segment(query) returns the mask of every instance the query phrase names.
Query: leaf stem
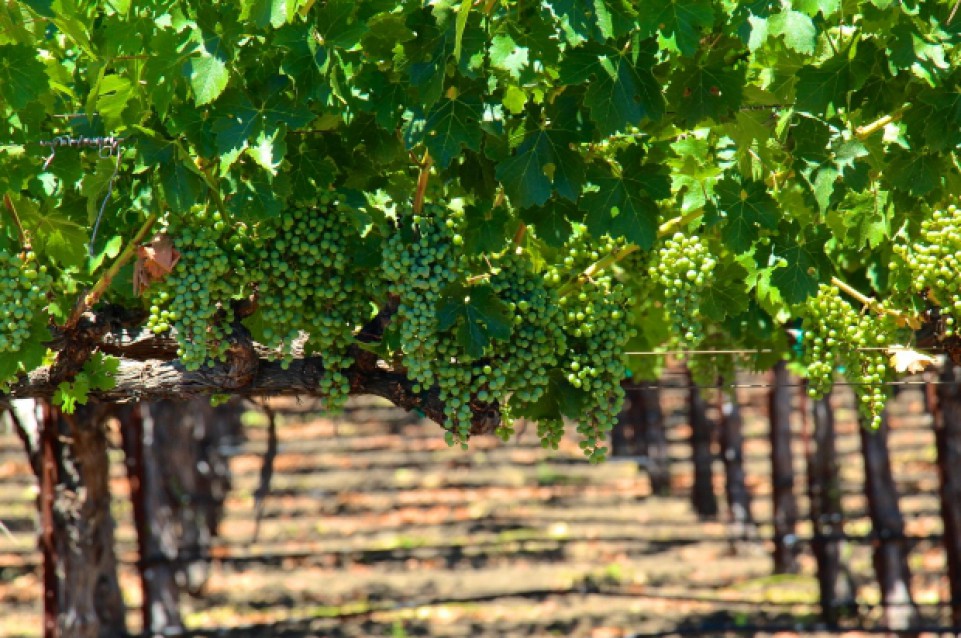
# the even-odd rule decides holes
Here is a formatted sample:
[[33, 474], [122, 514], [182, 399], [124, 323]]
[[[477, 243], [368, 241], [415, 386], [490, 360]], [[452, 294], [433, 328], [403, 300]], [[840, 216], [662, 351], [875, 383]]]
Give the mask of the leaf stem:
[[103, 273], [92, 289], [79, 300], [73, 312], [63, 327], [66, 330], [74, 329], [85, 311], [96, 304], [109, 287], [112, 281], [119, 271], [136, 253], [138, 245], [142, 243], [159, 217], [157, 213], [152, 213], [147, 218], [144, 223], [111, 266]]
[[11, 217], [17, 230], [21, 245], [24, 251], [30, 251], [30, 242], [12, 200], [6, 192], [3, 196], [3, 202]]
[[671, 219], [665, 222], [658, 228], [657, 238], [664, 238], [676, 231], [676, 230], [701, 217], [704, 213], [703, 209], [698, 209]]
[[858, 139], [863, 141], [886, 126], [901, 119], [905, 112], [911, 108], [911, 104], [907, 103], [897, 108], [893, 113], [883, 116], [875, 121], [857, 128], [855, 131], [855, 135]]
[[[558, 296], [563, 297], [569, 294], [584, 282], [590, 280], [594, 275], [619, 262], [628, 256], [641, 249], [637, 244], [630, 244], [599, 259], [586, 268], [583, 272], [573, 277], [558, 289]], [[664, 238], [687, 224], [701, 217], [704, 213], [703, 209], [698, 209], [671, 219], [663, 223], [658, 229], [657, 238]]]
[[418, 178], [413, 205], [413, 213], [420, 214], [423, 208], [426, 191], [430, 175], [430, 170], [433, 163], [433, 160], [428, 151], [425, 151], [424, 157], [420, 165], [420, 172]]
[[526, 233], [527, 227], [525, 223], [521, 222], [518, 228], [513, 237], [512, 242], [515, 246], [520, 247], [524, 239]]
[[871, 311], [879, 315], [887, 315], [904, 324], [916, 329], [920, 327], [920, 322], [916, 317], [908, 315], [896, 310], [884, 307], [877, 299], [865, 295], [847, 283], [833, 275], [830, 282], [845, 293], [853, 298]]

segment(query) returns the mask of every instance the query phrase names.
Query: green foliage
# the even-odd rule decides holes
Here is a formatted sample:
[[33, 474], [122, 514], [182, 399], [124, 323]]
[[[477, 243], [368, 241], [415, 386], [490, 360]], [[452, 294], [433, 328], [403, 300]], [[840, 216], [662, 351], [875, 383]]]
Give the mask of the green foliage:
[[[711, 0], [492, 2], [384, 0], [92, 3], [52, 1], [0, 5], [0, 139], [0, 253], [6, 266], [28, 259], [47, 278], [20, 316], [1, 324], [0, 380], [42, 365], [51, 322], [61, 324], [149, 216], [164, 218], [182, 260], [141, 299], [131, 293], [127, 270], [108, 287], [101, 301], [151, 310], [150, 329], [176, 332], [185, 366], [199, 367], [223, 357], [233, 333], [231, 305], [253, 294], [265, 305], [245, 321], [255, 335], [289, 361], [295, 339], [330, 359], [329, 395], [346, 393], [344, 370], [360, 327], [396, 294], [402, 301], [381, 343], [363, 345], [427, 390], [436, 389], [449, 401], [451, 441], [463, 441], [468, 414], [487, 399], [508, 406], [506, 413], [540, 419], [545, 443], [555, 442], [562, 418], [577, 418], [594, 459], [618, 398], [614, 382], [625, 342], [649, 351], [670, 346], [674, 322], [706, 343], [772, 350], [771, 357], [794, 356], [782, 334], [801, 315], [811, 322], [810, 302], [834, 277], [855, 283], [878, 311], [900, 317], [899, 328], [862, 327], [889, 340], [911, 340], [903, 326], [927, 304], [955, 308], [957, 291], [918, 256], [934, 254], [953, 276], [954, 245], [932, 215], [961, 190], [957, 153], [961, 142], [959, 29], [948, 21], [952, 3], [809, 0], [784, 3]], [[690, 255], [664, 250], [660, 240], [677, 234], [714, 273], [681, 296], [677, 277], [650, 277], [652, 258], [674, 275]], [[123, 137], [119, 161], [99, 154], [95, 144], [39, 146], [59, 138]], [[543, 310], [564, 300], [551, 329], [520, 307], [520, 301]], [[86, 249], [102, 206], [97, 258], [91, 262]], [[590, 306], [599, 314], [586, 332], [577, 324]], [[551, 359], [540, 346], [565, 344]], [[863, 302], [843, 291], [845, 304]], [[0, 311], [13, 314], [9, 295]]]

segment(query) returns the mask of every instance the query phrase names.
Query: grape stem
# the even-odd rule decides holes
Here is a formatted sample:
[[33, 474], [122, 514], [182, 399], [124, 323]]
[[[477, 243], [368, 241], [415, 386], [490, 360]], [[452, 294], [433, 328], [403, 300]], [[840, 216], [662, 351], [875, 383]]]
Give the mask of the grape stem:
[[513, 238], [512, 242], [515, 246], [520, 247], [524, 239], [526, 233], [527, 225], [521, 222]]
[[860, 127], [855, 130], [855, 136], [860, 140], [864, 140], [888, 125], [901, 119], [905, 112], [911, 108], [911, 104], [907, 103], [897, 108], [893, 113], [883, 116], [875, 121]]
[[[610, 254], [606, 255], [590, 265], [581, 273], [571, 279], [557, 290], [559, 297], [565, 297], [583, 283], [590, 280], [594, 275], [619, 262], [631, 254], [641, 249], [637, 244], [630, 244]], [[704, 211], [700, 208], [686, 214], [666, 221], [658, 229], [657, 238], [663, 238], [702, 216]]]
[[831, 283], [870, 310], [880, 315], [886, 315], [892, 317], [900, 323], [906, 324], [913, 329], [920, 329], [921, 323], [917, 317], [906, 315], [902, 312], [884, 307], [876, 299], [867, 296], [840, 279], [836, 276], [832, 276]]
[[10, 215], [18, 232], [21, 245], [24, 250], [30, 250], [30, 245], [29, 240], [12, 200], [9, 195], [5, 193], [3, 197], [4, 204]]
[[84, 312], [96, 304], [109, 287], [121, 268], [135, 256], [138, 247], [144, 240], [159, 216], [155, 213], [151, 213], [147, 218], [144, 223], [111, 266], [105, 271], [89, 292], [81, 297], [68, 320], [63, 327], [64, 331], [75, 328]]
[[424, 157], [421, 163], [413, 205], [413, 212], [419, 215], [422, 211], [431, 168], [433, 160], [427, 151], [425, 151]]

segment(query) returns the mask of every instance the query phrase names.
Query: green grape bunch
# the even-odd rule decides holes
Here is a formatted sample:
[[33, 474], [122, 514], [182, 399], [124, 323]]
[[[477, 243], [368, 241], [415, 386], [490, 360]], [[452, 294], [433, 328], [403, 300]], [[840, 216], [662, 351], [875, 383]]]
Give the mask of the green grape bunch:
[[46, 293], [53, 281], [45, 265], [36, 265], [36, 255], [31, 251], [26, 251], [22, 257], [14, 254], [0, 253], [0, 356], [18, 353], [31, 336], [33, 324], [47, 302]]
[[652, 254], [652, 260], [648, 268], [648, 273], [654, 283], [662, 289], [664, 305], [672, 325], [673, 345], [679, 348], [695, 348], [705, 337], [700, 305], [703, 291], [707, 288], [712, 280], [716, 263], [704, 241], [697, 235], [689, 236], [679, 232], [666, 240], [660, 248]]
[[305, 353], [321, 353], [326, 372], [319, 383], [328, 409], [340, 409], [346, 401], [351, 386], [345, 372], [354, 360], [347, 354], [355, 333], [370, 318], [372, 289], [365, 270], [357, 266], [351, 256], [358, 236], [345, 211], [340, 208], [333, 192], [325, 191], [319, 195], [317, 207], [288, 209], [271, 224], [260, 228], [255, 243], [256, 264], [251, 267], [251, 281], [255, 284], [263, 328], [261, 337], [285, 368], [293, 360], [295, 343], [303, 343]]
[[955, 334], [956, 324], [961, 318], [961, 209], [953, 202], [944, 209], [935, 210], [930, 217], [922, 221], [919, 238], [915, 241], [901, 244], [896, 243], [893, 248], [898, 258], [891, 265], [894, 272], [904, 272], [914, 293], [926, 296], [940, 307], [946, 328], [942, 336], [950, 337]]
[[816, 295], [808, 299], [801, 308], [802, 322], [802, 360], [809, 384], [808, 393], [813, 399], [822, 397], [833, 388], [835, 371], [841, 371], [852, 385], [858, 400], [859, 411], [872, 428], [880, 427], [881, 417], [887, 398], [886, 383], [891, 374], [885, 349], [892, 341], [894, 323], [889, 317], [859, 311], [841, 296], [841, 291], [834, 285], [821, 284]]
[[[575, 427], [582, 438], [579, 444], [592, 463], [606, 459], [607, 450], [603, 444], [616, 422], [624, 397], [621, 385], [626, 369], [623, 354], [625, 344], [635, 333], [627, 320], [628, 292], [610, 269], [594, 272], [588, 277], [582, 276], [603, 258], [619, 253], [625, 242], [608, 237], [592, 238], [583, 227], [578, 227], [565, 247], [566, 253], [560, 263], [549, 269], [545, 279], [550, 282], [578, 281], [578, 285], [560, 295], [559, 302], [563, 310], [561, 326], [566, 336], [566, 345], [560, 363], [567, 382], [584, 396], [584, 405]], [[539, 429], [555, 443], [562, 424], [554, 420], [539, 424]]]
[[146, 327], [157, 335], [172, 330], [178, 344], [178, 356], [187, 370], [197, 370], [205, 365], [225, 361], [229, 346], [228, 339], [234, 319], [232, 301], [239, 297], [246, 268], [243, 227], [231, 227], [224, 221], [219, 211], [209, 211], [204, 207], [196, 207], [184, 216], [172, 216], [166, 221], [164, 233], [172, 238], [181, 256], [170, 273], [149, 289], [149, 315]]

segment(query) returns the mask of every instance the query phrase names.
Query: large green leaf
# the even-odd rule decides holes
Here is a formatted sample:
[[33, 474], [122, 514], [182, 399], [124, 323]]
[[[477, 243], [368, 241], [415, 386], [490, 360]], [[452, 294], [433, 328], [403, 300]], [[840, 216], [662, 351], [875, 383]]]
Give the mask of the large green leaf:
[[585, 177], [584, 161], [581, 155], [572, 148], [572, 135], [567, 131], [548, 128], [538, 128], [527, 136], [514, 155], [500, 162], [497, 167], [496, 176], [502, 183], [507, 194], [515, 205], [522, 207], [543, 205], [555, 191], [563, 197], [573, 201], [579, 196]]
[[227, 59], [219, 36], [206, 37], [197, 55], [191, 58], [187, 65], [187, 73], [194, 93], [195, 105], [200, 106], [213, 102], [226, 89], [230, 76], [227, 66]]
[[693, 55], [696, 50], [703, 31], [713, 26], [714, 20], [714, 9], [711, 0], [647, 0], [639, 13], [639, 20], [643, 33], [650, 36], [658, 33], [672, 40], [679, 51], [684, 55]]
[[28, 46], [0, 44], [0, 97], [14, 109], [22, 109], [35, 100], [48, 90], [48, 80], [44, 66], [37, 58], [37, 50]]
[[751, 181], [741, 181], [727, 176], [715, 186], [718, 209], [726, 220], [722, 230], [722, 235], [730, 248], [736, 252], [748, 251], [758, 237], [761, 228], [776, 229], [779, 219], [779, 210], [776, 202], [767, 192], [765, 185], [761, 182]]

